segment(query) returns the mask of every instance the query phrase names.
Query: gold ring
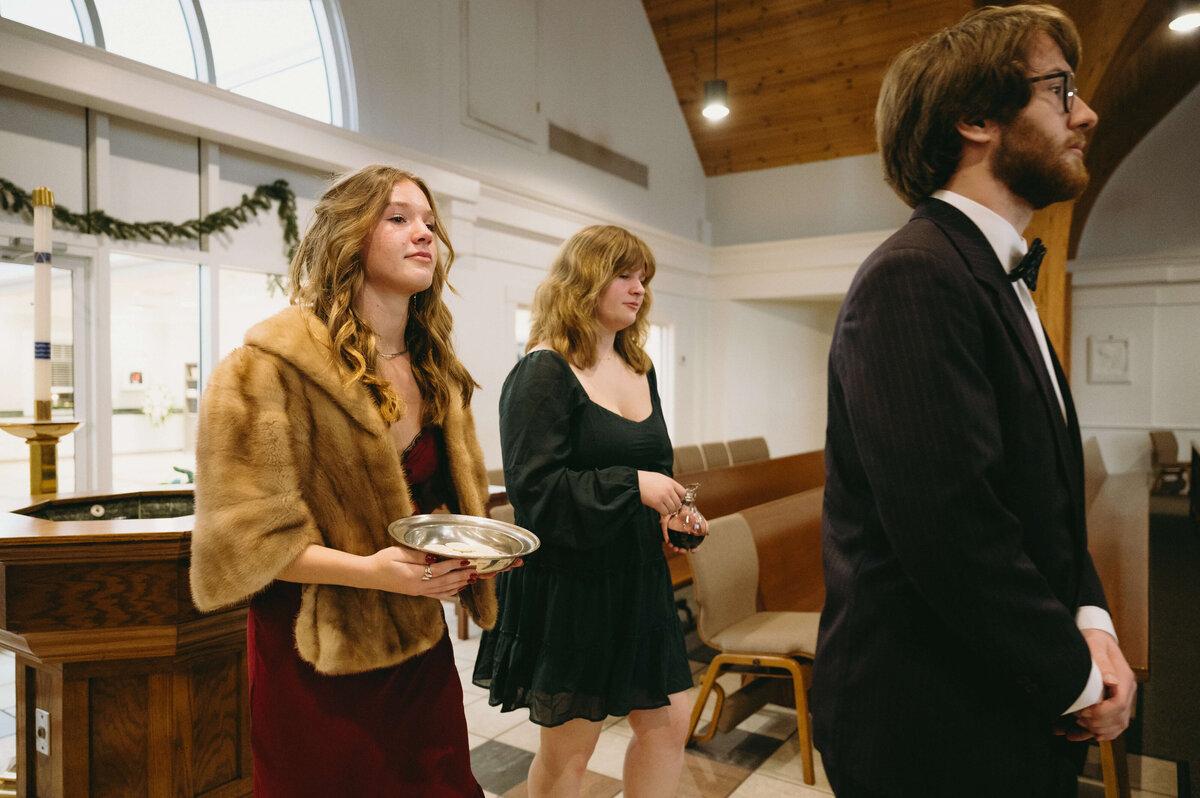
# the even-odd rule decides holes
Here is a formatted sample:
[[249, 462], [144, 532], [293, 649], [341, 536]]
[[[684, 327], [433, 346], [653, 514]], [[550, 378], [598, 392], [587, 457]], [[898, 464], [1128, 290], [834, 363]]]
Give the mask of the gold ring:
[[421, 578], [422, 581], [429, 581], [433, 578], [433, 574], [431, 569], [431, 565], [426, 564], [423, 574]]

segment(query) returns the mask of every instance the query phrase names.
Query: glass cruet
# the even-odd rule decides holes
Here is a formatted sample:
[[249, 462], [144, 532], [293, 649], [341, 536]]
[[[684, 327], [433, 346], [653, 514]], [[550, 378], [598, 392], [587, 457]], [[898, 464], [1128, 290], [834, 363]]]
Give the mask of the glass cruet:
[[700, 487], [699, 483], [684, 485], [686, 494], [680, 508], [668, 518], [667, 527], [668, 540], [677, 548], [690, 550], [695, 548], [702, 543], [707, 534], [707, 527], [704, 517], [695, 506], [696, 493]]

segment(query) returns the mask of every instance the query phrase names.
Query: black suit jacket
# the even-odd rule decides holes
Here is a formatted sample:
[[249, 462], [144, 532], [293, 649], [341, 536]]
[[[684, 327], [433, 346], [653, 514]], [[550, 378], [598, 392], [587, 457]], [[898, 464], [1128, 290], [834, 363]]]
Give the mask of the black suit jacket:
[[830, 765], [889, 795], [1033, 797], [1068, 754], [1052, 725], [1082, 691], [1092, 666], [1088, 648], [1073, 619], [1079, 605], [1107, 606], [1086, 546], [1082, 454], [1076, 417], [1066, 378], [1053, 358], [1067, 413], [1065, 422], [1033, 332], [1003, 268], [982, 233], [963, 213], [932, 198], [918, 205], [909, 222], [873, 253], [858, 271], [839, 314], [830, 352], [823, 551], [827, 597], [822, 617], [811, 699], [817, 747]]

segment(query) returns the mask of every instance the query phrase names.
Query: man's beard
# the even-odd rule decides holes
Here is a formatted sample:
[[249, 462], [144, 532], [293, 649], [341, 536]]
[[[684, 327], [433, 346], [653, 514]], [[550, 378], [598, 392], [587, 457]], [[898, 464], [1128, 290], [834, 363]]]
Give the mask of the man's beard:
[[1050, 137], [1025, 119], [1019, 117], [1005, 128], [1000, 143], [992, 158], [992, 173], [1017, 196], [1038, 210], [1054, 203], [1077, 198], [1088, 185], [1089, 175], [1082, 161], [1066, 158], [1063, 144], [1052, 141]]

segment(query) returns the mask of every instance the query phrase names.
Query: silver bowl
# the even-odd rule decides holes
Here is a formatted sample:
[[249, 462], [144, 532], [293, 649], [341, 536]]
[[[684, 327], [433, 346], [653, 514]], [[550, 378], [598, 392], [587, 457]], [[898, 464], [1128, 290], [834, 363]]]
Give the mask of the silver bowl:
[[[510, 566], [516, 558], [526, 556], [540, 547], [540, 541], [532, 532], [516, 525], [482, 517], [452, 514], [429, 514], [412, 516], [394, 521], [388, 526], [388, 533], [401, 545], [445, 559], [458, 557], [469, 560], [479, 574], [503, 570]], [[472, 556], [471, 548], [482, 545], [498, 553], [483, 556]]]

